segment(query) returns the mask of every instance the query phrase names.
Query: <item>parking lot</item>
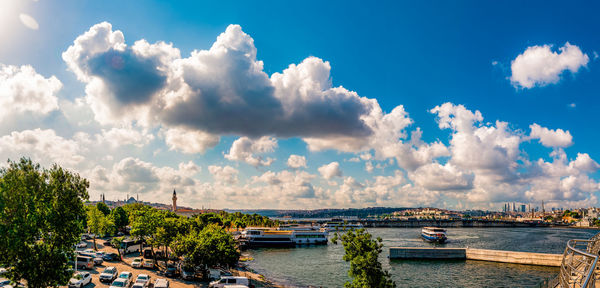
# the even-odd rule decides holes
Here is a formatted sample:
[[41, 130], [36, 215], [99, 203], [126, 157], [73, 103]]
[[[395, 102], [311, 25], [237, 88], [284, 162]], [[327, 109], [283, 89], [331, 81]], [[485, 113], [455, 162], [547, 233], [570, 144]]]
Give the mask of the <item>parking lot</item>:
[[[168, 279], [169, 283], [169, 287], [177, 288], [190, 287], [208, 287], [208, 282], [194, 281], [189, 281], [176, 278], [169, 278], [163, 275], [162, 271], [156, 269], [134, 268], [130, 266], [130, 265], [134, 258], [142, 257], [137, 253], [131, 253], [127, 255], [123, 255], [123, 262], [115, 261], [106, 261], [90, 270], [82, 270], [90, 273], [92, 276], [92, 283], [85, 286], [85, 288], [100, 287], [109, 287], [111, 283], [103, 283], [99, 281], [99, 276], [105, 268], [111, 266], [116, 267], [119, 273], [127, 271], [132, 272], [134, 282], [138, 274], [148, 274], [151, 278], [151, 283], [154, 283], [155, 279], [160, 278]], [[96, 239], [97, 247], [99, 251], [103, 251], [107, 253], [117, 253], [116, 249], [114, 248], [102, 245], [103, 240], [99, 239]], [[86, 249], [93, 248], [93, 240], [85, 240], [87, 247], [77, 248], [77, 251], [81, 251]]]

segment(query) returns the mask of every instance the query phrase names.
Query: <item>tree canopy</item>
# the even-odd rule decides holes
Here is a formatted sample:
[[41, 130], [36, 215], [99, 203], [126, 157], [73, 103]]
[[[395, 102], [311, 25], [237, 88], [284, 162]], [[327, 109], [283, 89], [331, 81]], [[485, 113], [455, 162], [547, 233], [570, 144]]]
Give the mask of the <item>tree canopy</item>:
[[231, 235], [218, 225], [212, 224], [205, 227], [200, 231], [195, 230], [185, 235], [181, 234], [177, 236], [171, 246], [176, 255], [185, 259], [187, 263], [194, 266], [207, 265], [208, 267], [219, 266], [231, 266], [236, 264], [240, 258], [240, 253], [237, 249], [235, 241]]
[[85, 217], [84, 200], [88, 199], [88, 181], [76, 174], [65, 170], [54, 164], [51, 169], [44, 169], [29, 159], [23, 158], [19, 162], [8, 161], [8, 167], [0, 169], [0, 252], [0, 266], [9, 267], [6, 277], [14, 281], [26, 280], [28, 287], [39, 288], [53, 286], [66, 285], [72, 274], [70, 262], [74, 255], [74, 246], [79, 240], [80, 235], [84, 232], [82, 222]]
[[[352, 278], [352, 282], [346, 282], [344, 287], [349, 288], [389, 288], [396, 287], [396, 284], [391, 280], [388, 272], [383, 269], [381, 264], [377, 258], [382, 251], [382, 238], [372, 239], [372, 235], [366, 232], [364, 228], [357, 230], [350, 230], [341, 236], [342, 243], [346, 254], [342, 257], [345, 261], [350, 262], [350, 268], [347, 274]], [[332, 241], [337, 244], [338, 235], [337, 232]]]

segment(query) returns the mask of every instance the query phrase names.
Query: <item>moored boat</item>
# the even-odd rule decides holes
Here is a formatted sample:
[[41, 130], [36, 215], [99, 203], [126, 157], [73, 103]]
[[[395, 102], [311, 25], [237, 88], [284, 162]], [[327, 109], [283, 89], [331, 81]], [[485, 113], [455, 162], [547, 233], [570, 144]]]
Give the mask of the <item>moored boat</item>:
[[323, 244], [327, 244], [328, 240], [327, 238], [328, 234], [324, 229], [305, 227], [282, 227], [278, 229], [268, 228], [246, 228], [241, 234], [240, 239], [243, 240], [248, 247], [289, 247], [297, 245]]
[[445, 229], [437, 227], [423, 227], [421, 233], [421, 237], [426, 241], [430, 242], [443, 243], [447, 240], [446, 231]]

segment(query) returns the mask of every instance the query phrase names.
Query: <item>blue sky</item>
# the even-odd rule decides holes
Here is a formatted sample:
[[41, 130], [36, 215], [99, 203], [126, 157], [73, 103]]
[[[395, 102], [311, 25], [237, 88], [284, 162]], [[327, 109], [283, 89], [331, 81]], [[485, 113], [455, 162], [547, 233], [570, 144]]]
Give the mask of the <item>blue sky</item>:
[[[55, 162], [78, 171], [91, 180], [90, 196], [94, 199], [104, 192], [110, 200], [130, 194], [165, 203], [172, 188], [178, 189], [183, 204], [219, 208], [283, 208], [405, 206], [500, 209], [503, 201], [535, 204], [543, 200], [553, 206], [597, 206], [598, 152], [594, 121], [600, 102], [596, 51], [600, 50], [596, 2], [565, 3], [542, 1], [380, 2], [372, 5], [357, 1], [266, 1], [261, 3], [180, 1], [25, 1], [7, 0], [0, 15], [0, 62], [3, 68], [0, 96], [5, 108], [0, 131], [0, 157], [12, 159], [24, 155], [46, 165]], [[113, 39], [101, 45], [99, 38], [85, 36], [86, 31], [118, 32], [125, 40]], [[55, 143], [58, 156], [49, 156], [48, 147], [34, 143]], [[290, 154], [305, 157], [301, 164], [288, 165]], [[139, 102], [132, 104], [128, 97], [139, 92]], [[134, 46], [136, 41], [144, 39], [149, 47]], [[218, 46], [227, 51], [222, 55], [210, 48]], [[36, 88], [26, 94], [19, 85]], [[420, 130], [420, 141], [410, 135]], [[158, 53], [175, 53], [163, 59]]]

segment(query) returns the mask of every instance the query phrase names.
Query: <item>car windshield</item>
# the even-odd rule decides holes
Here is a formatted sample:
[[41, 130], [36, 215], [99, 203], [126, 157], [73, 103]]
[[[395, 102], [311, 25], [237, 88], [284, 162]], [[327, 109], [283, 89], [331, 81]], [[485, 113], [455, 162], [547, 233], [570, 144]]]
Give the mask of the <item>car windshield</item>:
[[140, 280], [147, 280], [148, 278], [148, 276], [146, 275], [139, 275], [137, 279]]
[[77, 274], [73, 276], [73, 279], [79, 280], [83, 279], [83, 276], [81, 274]]
[[143, 288], [144, 287], [143, 284], [137, 283], [133, 285], [132, 288]]
[[114, 281], [111, 286], [116, 287], [124, 287], [125, 285], [123, 284], [126, 284], [122, 281]]
[[115, 268], [106, 268], [103, 272], [103, 273], [107, 273], [110, 274], [114, 273]]
[[127, 273], [121, 273], [119, 276], [119, 278], [129, 278], [129, 274]]

